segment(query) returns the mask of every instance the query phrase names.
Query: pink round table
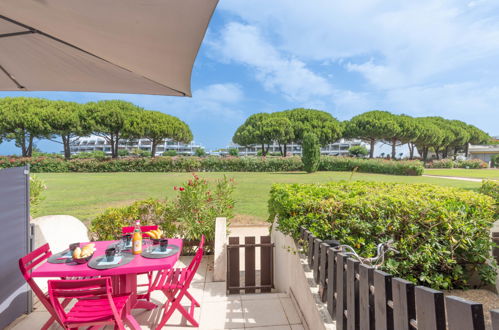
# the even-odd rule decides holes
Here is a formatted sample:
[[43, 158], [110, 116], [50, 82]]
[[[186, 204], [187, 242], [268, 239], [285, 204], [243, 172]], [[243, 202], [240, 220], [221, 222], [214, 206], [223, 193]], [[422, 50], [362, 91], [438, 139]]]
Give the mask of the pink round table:
[[[158, 307], [154, 303], [143, 300], [137, 300], [137, 274], [144, 273], [172, 268], [178, 260], [182, 247], [182, 239], [169, 239], [169, 244], [176, 245], [179, 247], [179, 252], [172, 256], [159, 259], [151, 259], [136, 255], [134, 259], [127, 264], [112, 269], [98, 270], [91, 268], [86, 264], [64, 263], [60, 264], [56, 264], [45, 262], [32, 272], [32, 277], [82, 277], [105, 276], [111, 277], [113, 284], [113, 292], [116, 294], [132, 294], [125, 307], [125, 322], [133, 329], [142, 329], [131, 313], [131, 309], [139, 308], [152, 309]], [[106, 250], [110, 244], [115, 243], [115, 241], [97, 241], [95, 246], [96, 250], [93, 257], [96, 258], [104, 255]]]

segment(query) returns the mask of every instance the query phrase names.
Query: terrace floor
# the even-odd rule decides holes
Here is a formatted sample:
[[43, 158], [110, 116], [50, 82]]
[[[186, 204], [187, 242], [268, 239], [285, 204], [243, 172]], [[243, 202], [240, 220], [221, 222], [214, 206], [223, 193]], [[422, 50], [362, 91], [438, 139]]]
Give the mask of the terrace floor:
[[[301, 323], [299, 315], [292, 300], [286, 294], [278, 293], [229, 295], [225, 295], [226, 282], [213, 282], [213, 256], [205, 256], [191, 285], [190, 292], [201, 303], [201, 308], [196, 308], [195, 317], [200, 325], [199, 329], [254, 329], [297, 330], [304, 329]], [[35, 304], [33, 313], [22, 316], [6, 329], [13, 330], [38, 329], [48, 320], [49, 314], [41, 304]], [[157, 308], [152, 311], [136, 310], [133, 314], [143, 329], [153, 329], [162, 316], [162, 309]], [[191, 326], [186, 324], [186, 321], [177, 310], [163, 329], [195, 329]], [[161, 292], [154, 292], [151, 299], [160, 305], [164, 303], [166, 299]], [[181, 257], [178, 264], [179, 267], [185, 267], [190, 261], [191, 257]], [[50, 329], [61, 329], [59, 325], [55, 325]]]

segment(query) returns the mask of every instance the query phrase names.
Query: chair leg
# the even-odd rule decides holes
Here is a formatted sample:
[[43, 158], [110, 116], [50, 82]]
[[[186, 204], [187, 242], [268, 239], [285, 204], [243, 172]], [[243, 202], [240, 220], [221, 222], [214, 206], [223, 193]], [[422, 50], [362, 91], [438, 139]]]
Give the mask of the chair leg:
[[52, 324], [56, 321], [56, 318], [53, 316], [51, 316], [47, 322], [42, 326], [41, 330], [45, 330], [49, 329]]
[[198, 303], [197, 300], [187, 291], [186, 290], [186, 295], [196, 307], [200, 307], [199, 301]]

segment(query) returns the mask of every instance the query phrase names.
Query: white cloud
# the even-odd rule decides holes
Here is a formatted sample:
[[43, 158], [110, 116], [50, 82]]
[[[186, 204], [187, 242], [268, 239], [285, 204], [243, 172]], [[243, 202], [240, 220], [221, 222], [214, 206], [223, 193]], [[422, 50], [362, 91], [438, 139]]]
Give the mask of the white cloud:
[[259, 29], [254, 26], [233, 22], [226, 25], [220, 32], [218, 38], [209, 41], [209, 45], [215, 50], [217, 56], [221, 56], [222, 60], [239, 63], [247, 66], [255, 71], [255, 76], [262, 84], [266, 90], [270, 91], [283, 93], [288, 99], [301, 102], [305, 102], [316, 96], [324, 96], [331, 93], [332, 88], [326, 79], [315, 73], [308, 68], [305, 63], [294, 57], [284, 55], [272, 46], [264, 37]]

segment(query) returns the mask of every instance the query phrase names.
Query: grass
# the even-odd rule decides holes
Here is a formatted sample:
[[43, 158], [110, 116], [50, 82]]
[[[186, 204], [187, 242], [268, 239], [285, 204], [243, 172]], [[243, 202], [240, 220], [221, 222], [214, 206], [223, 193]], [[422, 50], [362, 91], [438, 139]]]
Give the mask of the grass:
[[[179, 186], [191, 177], [191, 173], [39, 173], [38, 176], [45, 181], [47, 189], [44, 193], [45, 199], [41, 202], [39, 210], [35, 216], [61, 214], [66, 214], [74, 216], [87, 223], [107, 208], [126, 205], [136, 200], [145, 199], [149, 197], [160, 198], [173, 198], [177, 192], [173, 191], [173, 186]], [[233, 172], [224, 174], [236, 180], [236, 189], [234, 195], [236, 202], [235, 212], [237, 216], [235, 221], [239, 223], [250, 223], [263, 222], [268, 217], [267, 208], [268, 194], [272, 183], [318, 183], [330, 181], [350, 180], [351, 172], [319, 172], [312, 174], [307, 174], [298, 172], [280, 173], [261, 173]], [[360, 180], [413, 183], [429, 183], [475, 190], [479, 187], [480, 183], [425, 177], [414, 177], [355, 173], [352, 180]], [[214, 179], [222, 177], [224, 173], [200, 173], [201, 178]]]
[[432, 175], [447, 176], [474, 178], [488, 179], [499, 180], [499, 169], [425, 169], [424, 174]]

